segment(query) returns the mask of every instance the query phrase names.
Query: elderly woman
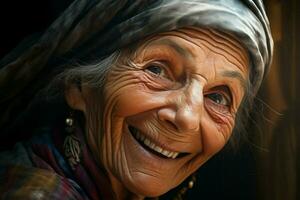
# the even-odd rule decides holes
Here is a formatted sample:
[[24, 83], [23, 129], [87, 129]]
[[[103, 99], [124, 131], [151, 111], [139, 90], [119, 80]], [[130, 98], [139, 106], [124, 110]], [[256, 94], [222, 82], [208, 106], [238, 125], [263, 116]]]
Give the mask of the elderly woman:
[[[221, 0], [215, 1], [207, 0], [117, 1], [104, 0], [102, 1], [76, 0], [69, 7], [40, 37], [28, 40], [1, 61], [0, 78], [2, 111], [1, 124], [4, 133], [15, 133], [18, 127], [28, 127], [21, 134], [34, 131], [32, 138], [16, 144], [13, 150], [1, 153], [0, 190], [2, 199], [143, 199], [147, 197], [158, 197], [176, 187], [190, 176], [228, 142], [237, 123], [244, 117], [258, 89], [270, 63], [272, 51], [272, 41], [266, 16], [261, 0]], [[29, 118], [38, 119], [34, 128], [25, 126]], [[180, 198], [185, 193], [181, 189]]]

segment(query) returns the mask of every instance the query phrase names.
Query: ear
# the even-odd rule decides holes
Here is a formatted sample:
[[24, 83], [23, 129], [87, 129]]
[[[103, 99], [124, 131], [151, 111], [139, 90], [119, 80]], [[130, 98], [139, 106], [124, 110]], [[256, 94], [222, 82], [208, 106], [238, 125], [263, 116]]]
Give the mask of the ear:
[[79, 89], [78, 85], [72, 84], [65, 90], [65, 98], [67, 103], [72, 109], [82, 111], [85, 113], [86, 109], [86, 104], [85, 99], [83, 95], [83, 92]]

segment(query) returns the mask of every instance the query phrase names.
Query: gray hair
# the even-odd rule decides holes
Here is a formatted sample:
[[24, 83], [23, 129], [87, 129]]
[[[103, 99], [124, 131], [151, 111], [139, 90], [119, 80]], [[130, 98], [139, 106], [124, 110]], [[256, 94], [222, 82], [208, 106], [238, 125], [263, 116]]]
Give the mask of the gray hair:
[[[47, 95], [47, 101], [51, 101], [54, 99], [64, 99], [64, 94], [67, 89], [72, 85], [76, 85], [80, 91], [83, 86], [92, 90], [91, 95], [85, 98], [88, 104], [85, 122], [90, 130], [85, 130], [85, 136], [88, 142], [95, 141], [94, 145], [99, 145], [103, 134], [100, 134], [101, 130], [101, 124], [98, 123], [102, 121], [101, 110], [103, 106], [101, 102], [103, 94], [102, 95], [103, 90], [106, 80], [106, 76], [110, 69], [114, 66], [116, 66], [121, 56], [121, 50], [117, 50], [107, 57], [97, 62], [92, 64], [84, 65], [74, 64], [68, 67], [54, 78], [43, 93]], [[91, 134], [93, 133], [100, 133], [98, 134]]]

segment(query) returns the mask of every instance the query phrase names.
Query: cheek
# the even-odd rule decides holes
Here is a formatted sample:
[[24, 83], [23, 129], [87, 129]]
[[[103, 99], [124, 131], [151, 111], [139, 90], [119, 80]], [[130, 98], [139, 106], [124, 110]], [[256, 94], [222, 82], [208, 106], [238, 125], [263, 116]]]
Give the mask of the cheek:
[[122, 91], [121, 90], [119, 94], [115, 105], [114, 112], [118, 117], [125, 117], [130, 116], [150, 110], [154, 108], [162, 101], [162, 97], [155, 95], [155, 93], [151, 92], [152, 93], [145, 91], [145, 90], [142, 86], [136, 85], [137, 86], [132, 86], [127, 88]]
[[114, 69], [108, 74], [104, 92], [105, 102], [105, 106], [110, 110], [120, 117], [124, 117], [136, 114], [150, 109], [154, 109], [156, 106], [160, 106], [165, 100], [167, 92], [162, 91], [167, 91], [173, 87], [174, 87], [174, 82], [167, 79], [162, 79], [145, 72], [143, 69], [135, 68], [129, 68], [125, 66], [121, 66]]
[[125, 72], [121, 73], [114, 73], [114, 71], [109, 74], [109, 75], [106, 82], [104, 92], [104, 96], [105, 112], [117, 111], [117, 115], [122, 116], [125, 114], [126, 110], [131, 111], [134, 107], [134, 105], [138, 105], [139, 97], [139, 95], [136, 95], [135, 91], [140, 87], [138, 83], [138, 81], [132, 73]]
[[203, 152], [205, 154], [208, 156], [212, 156], [223, 148], [229, 139], [230, 135], [231, 136], [234, 124], [234, 119], [230, 118], [231, 119], [227, 119], [227, 123], [226, 124], [222, 123], [222, 124], [218, 123], [211, 118], [209, 117], [203, 117], [202, 122], [201, 130], [202, 134]]
[[137, 114], [146, 111], [153, 109], [158, 106], [164, 101], [165, 97], [162, 92], [157, 92], [149, 88], [145, 80], [140, 80], [143, 78], [140, 76], [136, 76], [137, 73], [132, 75], [128, 76], [127, 80], [111, 81], [108, 82], [106, 87], [105, 94], [105, 105], [108, 109], [112, 110], [113, 114], [117, 117], [125, 117]]

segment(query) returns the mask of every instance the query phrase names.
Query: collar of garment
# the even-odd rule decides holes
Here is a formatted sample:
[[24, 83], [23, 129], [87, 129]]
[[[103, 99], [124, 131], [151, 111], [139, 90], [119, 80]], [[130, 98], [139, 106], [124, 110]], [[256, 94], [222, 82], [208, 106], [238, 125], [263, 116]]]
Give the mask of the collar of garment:
[[30, 153], [31, 159], [35, 167], [49, 170], [54, 172], [63, 177], [65, 177], [78, 184], [78, 185], [90, 199], [96, 200], [97, 199], [114, 199], [114, 195], [112, 191], [110, 182], [103, 168], [97, 164], [93, 158], [92, 159], [91, 153], [87, 145], [86, 145], [84, 136], [80, 127], [76, 127], [73, 133], [75, 137], [77, 137], [80, 142], [80, 161], [73, 169], [69, 164], [63, 152], [64, 152], [63, 146], [66, 135], [63, 127], [57, 127], [56, 128], [43, 131], [45, 133], [39, 135], [35, 137], [27, 143], [28, 149], [32, 152]]

